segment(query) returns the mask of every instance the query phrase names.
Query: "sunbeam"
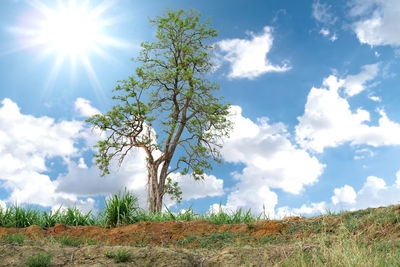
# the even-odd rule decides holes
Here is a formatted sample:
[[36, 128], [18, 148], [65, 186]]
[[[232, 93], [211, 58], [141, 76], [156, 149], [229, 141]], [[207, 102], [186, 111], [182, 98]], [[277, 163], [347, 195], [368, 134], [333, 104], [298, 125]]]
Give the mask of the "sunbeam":
[[119, 19], [115, 17], [103, 18], [108, 10], [113, 6], [114, 1], [105, 1], [95, 7], [90, 7], [89, 1], [77, 1], [73, 0], [65, 1], [57, 1], [57, 8], [52, 8], [38, 0], [34, 0], [29, 2], [37, 12], [21, 25], [17, 25], [9, 28], [9, 31], [16, 35], [20, 41], [19, 46], [3, 53], [11, 53], [23, 50], [33, 50], [38, 51], [38, 57], [42, 58], [55, 55], [55, 60], [45, 87], [47, 91], [54, 83], [66, 59], [69, 57], [71, 76], [75, 77], [76, 68], [79, 61], [85, 67], [92, 86], [98, 91], [102, 89], [90, 60], [90, 54], [95, 54], [109, 62], [114, 63], [118, 61], [107, 53], [105, 47], [120, 47], [129, 48], [129, 45], [112, 37], [106, 35], [101, 31], [106, 27], [118, 23]]

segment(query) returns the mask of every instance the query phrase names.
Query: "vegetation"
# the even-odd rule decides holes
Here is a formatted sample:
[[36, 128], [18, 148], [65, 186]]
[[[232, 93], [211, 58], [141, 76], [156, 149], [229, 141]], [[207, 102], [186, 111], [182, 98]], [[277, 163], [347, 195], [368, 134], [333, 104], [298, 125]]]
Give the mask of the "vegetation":
[[142, 65], [136, 69], [136, 75], [120, 82], [115, 89], [116, 94], [113, 99], [119, 101], [111, 110], [104, 114], [97, 114], [87, 120], [94, 127], [106, 132], [108, 136], [97, 143], [98, 154], [95, 154], [96, 164], [102, 172], [103, 176], [110, 173], [109, 166], [112, 159], [118, 158], [121, 165], [131, 148], [143, 149], [146, 154], [148, 177], [148, 191], [149, 213], [161, 212], [163, 198], [166, 193], [180, 202], [182, 193], [177, 182], [172, 184], [169, 175], [180, 170], [182, 175], [191, 174], [195, 180], [204, 179], [205, 170], [212, 168], [211, 160], [221, 163], [222, 159], [219, 150], [222, 146], [221, 140], [229, 134], [232, 124], [228, 118], [230, 105], [223, 102], [223, 97], [213, 96], [218, 86], [206, 79], [206, 75], [213, 69], [210, 54], [212, 48], [211, 39], [217, 36], [216, 31], [209, 26], [210, 22], [200, 23], [200, 14], [192, 10], [186, 12], [181, 10], [169, 11], [163, 16], [149, 21], [157, 27], [156, 42], [141, 44], [142, 50], [137, 60]]
[[64, 235], [59, 238], [60, 245], [61, 244], [63, 246], [78, 246], [82, 244], [82, 240], [80, 238], [76, 239], [72, 238], [71, 237], [67, 235]]
[[104, 218], [105, 224], [113, 226], [124, 224], [130, 224], [135, 222], [139, 220], [138, 213], [139, 208], [137, 208], [137, 199], [132, 193], [128, 192], [125, 187], [125, 191], [123, 194], [119, 193], [110, 198], [106, 203], [104, 214], [105, 214]]
[[[276, 233], [257, 238], [253, 236], [247, 236], [242, 233], [218, 232], [200, 236], [187, 236], [181, 241], [165, 244], [166, 248], [173, 244], [181, 247], [204, 248], [212, 250], [219, 250], [224, 247], [243, 246], [265, 246], [269, 247], [268, 251], [276, 251], [269, 259], [272, 266], [397, 266], [400, 261], [400, 205], [381, 208], [361, 210], [352, 212], [330, 213], [316, 217], [308, 218], [301, 217], [289, 218], [275, 221], [283, 227], [282, 233]], [[167, 209], [167, 214], [153, 214], [149, 216], [133, 207], [131, 200], [132, 195], [126, 191], [122, 194], [114, 195], [110, 200], [107, 207], [115, 205], [112, 210], [123, 210], [127, 208], [119, 222], [117, 218], [112, 216], [108, 217], [113, 219], [109, 223], [114, 226], [130, 222], [180, 220], [205, 220], [218, 224], [231, 224], [246, 223], [249, 230], [257, 230], [257, 226], [252, 222], [261, 221], [260, 217], [254, 218], [249, 215], [249, 211], [242, 216], [241, 209], [231, 216], [221, 211], [217, 214], [212, 214], [205, 216], [194, 214], [190, 207], [185, 213], [174, 214]], [[39, 212], [28, 209], [12, 207], [5, 210], [0, 210], [0, 227], [21, 226], [28, 222], [46, 227], [50, 223], [45, 219], [52, 216], [33, 216]], [[59, 212], [52, 219], [53, 223], [69, 222], [69, 225], [75, 225], [77, 221], [83, 225], [98, 225], [107, 226], [108, 209], [106, 208], [100, 217], [96, 218], [78, 213], [77, 209], [70, 209], [75, 212]], [[2, 235], [1, 243], [20, 244], [26, 243], [25, 237], [21, 234]], [[80, 239], [73, 239], [68, 236], [62, 236], [56, 240], [50, 237], [50, 242], [58, 242], [66, 246], [77, 246], [83, 243]], [[108, 252], [108, 256], [119, 262], [125, 262], [128, 258], [129, 250], [122, 250], [115, 253]], [[35, 258], [30, 258], [30, 266], [47, 266], [45, 261], [51, 261], [49, 256], [39, 255]], [[78, 214], [77, 218], [87, 218], [85, 222], [71, 218], [67, 221], [63, 216], [73, 216], [70, 214]], [[146, 246], [146, 244], [132, 244], [136, 246]], [[15, 210], [19, 215], [26, 214], [23, 216], [15, 216]], [[96, 243], [88, 239], [86, 243]], [[265, 216], [263, 220], [268, 220]], [[25, 218], [35, 218], [29, 220]], [[38, 265], [33, 265], [38, 261]]]
[[128, 261], [129, 257], [129, 252], [127, 250], [123, 249], [124, 250], [117, 250], [117, 253], [110, 252], [106, 252], [105, 255], [105, 256], [109, 258], [113, 258], [115, 263], [119, 263]]
[[46, 267], [51, 266], [51, 260], [53, 256], [52, 254], [44, 255], [43, 256], [40, 252], [35, 256], [37, 257], [29, 257], [26, 263], [27, 266], [30, 267]]
[[[166, 207], [168, 213], [156, 213], [148, 214], [142, 209], [136, 206], [137, 202], [137, 198], [125, 189], [124, 193], [115, 194], [106, 201], [104, 209], [99, 213], [97, 217], [91, 214], [91, 211], [86, 214], [82, 214], [76, 207], [68, 208], [64, 211], [60, 211], [61, 206], [55, 214], [51, 210], [48, 214], [44, 211], [41, 213], [28, 207], [27, 209], [15, 205], [4, 209], [0, 208], [0, 227], [10, 227], [21, 228], [36, 225], [43, 227], [52, 227], [56, 224], [63, 224], [71, 226], [86, 225], [95, 225], [105, 227], [112, 226], [112, 227], [131, 224], [136, 222], [147, 221], [194, 220], [205, 220], [217, 224], [230, 224], [245, 223], [249, 224], [252, 222], [261, 220], [261, 215], [254, 219], [250, 214], [251, 210], [248, 210], [246, 214], [242, 214], [242, 208], [231, 216], [223, 212], [221, 208], [217, 214], [213, 213], [205, 215], [194, 214], [191, 207], [183, 213], [174, 214]], [[24, 217], [18, 216], [17, 212], [24, 213]], [[31, 218], [28, 220], [22, 219], [26, 217]], [[264, 220], [267, 219], [264, 215]]]
[[19, 244], [23, 244], [25, 240], [25, 236], [23, 234], [17, 233], [15, 234], [13, 234], [9, 235], [5, 234], [1, 237], [1, 241], [7, 243], [13, 244], [14, 243]]

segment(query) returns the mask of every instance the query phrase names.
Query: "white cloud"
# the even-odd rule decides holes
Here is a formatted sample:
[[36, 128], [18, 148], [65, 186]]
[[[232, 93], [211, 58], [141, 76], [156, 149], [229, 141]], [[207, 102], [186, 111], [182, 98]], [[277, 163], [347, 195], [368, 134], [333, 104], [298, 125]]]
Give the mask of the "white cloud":
[[336, 33], [335, 33], [331, 35], [330, 40], [333, 42], [337, 40], [338, 38]]
[[325, 24], [333, 24], [336, 22], [337, 18], [332, 14], [330, 10], [331, 6], [328, 5], [324, 3], [322, 3], [318, 0], [316, 0], [313, 2], [312, 9], [312, 16], [319, 22]]
[[[195, 181], [191, 175], [185, 175], [183, 176], [179, 174], [175, 173], [170, 175], [171, 183], [178, 182], [182, 192], [181, 196], [183, 200], [200, 199], [198, 198], [210, 197], [221, 196], [225, 194], [223, 188], [223, 179], [218, 179], [213, 175], [205, 175], [204, 180]], [[169, 199], [169, 196], [165, 197]]]
[[222, 59], [231, 63], [231, 71], [228, 76], [232, 78], [247, 78], [252, 79], [268, 72], [283, 72], [287, 71], [291, 68], [286, 64], [279, 66], [274, 65], [266, 58], [271, 48], [273, 43], [272, 28], [267, 26], [266, 26], [260, 36], [250, 32], [251, 38], [250, 40], [244, 39], [226, 39], [217, 43], [221, 51], [225, 54]]
[[[265, 216], [269, 218], [275, 218], [275, 214], [274, 210], [276, 205], [278, 202], [278, 197], [276, 193], [271, 191], [268, 186], [264, 185], [261, 180], [253, 179], [254, 183], [248, 182], [244, 180], [239, 183], [236, 187], [237, 189], [232, 192], [228, 195], [227, 201], [227, 205], [221, 205], [222, 211], [230, 215], [237, 212], [242, 207], [242, 212], [246, 212], [250, 209], [250, 214], [255, 217], [261, 216], [263, 219], [265, 211]], [[210, 206], [209, 213], [213, 213], [215, 214], [219, 212], [219, 204], [214, 203]]]
[[[352, 186], [346, 185], [341, 188], [334, 189], [334, 195], [331, 197], [332, 201], [331, 203], [322, 202], [316, 203], [312, 203], [311, 207], [304, 205], [299, 209], [286, 208], [285, 212], [295, 215], [311, 215], [317, 213], [325, 213], [326, 211], [339, 212], [348, 210], [351, 211], [369, 208], [374, 208], [382, 206], [394, 205], [400, 203], [400, 169], [396, 174], [396, 182], [389, 187], [383, 179], [373, 176], [369, 176], [360, 190], [357, 193]], [[317, 206], [320, 206], [320, 211], [312, 208]]]
[[82, 128], [83, 123], [78, 121], [61, 121], [57, 123], [52, 118], [46, 117], [36, 118], [30, 115], [22, 115], [17, 105], [7, 98], [1, 102], [2, 106], [0, 109], [0, 125], [3, 125], [0, 129], [0, 136], [5, 137], [0, 139], [0, 151], [3, 158], [7, 163], [3, 162], [3, 166], [8, 172], [25, 169], [31, 169], [37, 171], [42, 171], [46, 170], [45, 161], [46, 158], [59, 156], [65, 158], [77, 155], [78, 151], [74, 146], [75, 140], [81, 136], [79, 132]]
[[86, 169], [87, 167], [86, 162], [85, 164], [84, 158], [81, 157], [79, 160], [79, 162], [78, 167], [81, 168]]
[[55, 191], [58, 193], [65, 193], [82, 196], [93, 196], [100, 195], [104, 196], [116, 193], [123, 190], [125, 187], [137, 197], [138, 197], [138, 205], [147, 211], [147, 191], [146, 186], [147, 180], [147, 176], [144, 152], [137, 150], [132, 153], [128, 153], [126, 158], [119, 168], [117, 160], [112, 160], [110, 166], [110, 174], [100, 178], [100, 171], [94, 164], [90, 167], [86, 168], [82, 168], [76, 163], [72, 161], [68, 163], [68, 170], [66, 174], [60, 174], [54, 182], [56, 186]]
[[314, 18], [318, 23], [322, 27], [319, 33], [333, 42], [337, 40], [338, 39], [337, 34], [333, 31], [335, 30], [330, 30], [336, 22], [337, 21], [337, 17], [332, 14], [331, 10], [331, 6], [328, 5], [324, 3], [322, 3], [318, 0], [313, 1], [312, 10], [312, 15]]
[[329, 36], [330, 32], [328, 29], [322, 28], [320, 31], [321, 34], [326, 37], [327, 36]]
[[55, 192], [56, 186], [49, 176], [42, 173], [49, 170], [46, 164], [46, 160], [56, 157], [61, 157], [65, 162], [69, 162], [70, 158], [80, 155], [78, 149], [74, 146], [80, 137], [80, 132], [84, 123], [77, 121], [65, 121], [55, 122], [54, 119], [47, 117], [37, 117], [21, 114], [19, 108], [16, 103], [7, 98], [2, 101], [2, 105], [0, 109], [0, 136], [5, 138], [0, 138], [0, 179], [3, 180], [2, 186], [11, 191], [10, 198], [3, 200], [10, 203], [16, 203], [20, 204], [25, 203], [36, 204], [44, 206], [69, 206], [75, 203], [79, 204], [85, 210], [92, 208], [93, 202], [91, 199], [79, 200], [76, 195]]
[[259, 118], [257, 124], [242, 116], [240, 106], [232, 106], [232, 120], [235, 125], [231, 138], [225, 141], [222, 153], [225, 160], [229, 162], [239, 162], [247, 164], [241, 174], [235, 174], [236, 179], [253, 176], [262, 177], [268, 186], [276, 188], [280, 188], [285, 191], [297, 194], [301, 191], [304, 185], [310, 185], [317, 181], [318, 176], [322, 173], [323, 167], [315, 157], [311, 157], [308, 153], [301, 149], [296, 148], [290, 141], [285, 125], [281, 123], [269, 124], [267, 118]]
[[94, 115], [102, 113], [97, 109], [95, 108], [90, 105], [90, 101], [86, 99], [82, 98], [77, 98], [77, 99], [75, 102], [75, 110], [78, 111], [80, 116], [85, 117], [90, 117]]
[[298, 118], [299, 123], [296, 127], [296, 139], [299, 144], [306, 148], [322, 153], [325, 147], [334, 147], [339, 145], [350, 139], [351, 141], [351, 136], [356, 133], [362, 122], [369, 120], [369, 114], [367, 111], [360, 109], [355, 113], [352, 112], [347, 101], [339, 96], [338, 91], [339, 87], [343, 86], [344, 82], [331, 75], [322, 84], [330, 89], [323, 88], [319, 89], [313, 87], [309, 93], [305, 107], [304, 115]]
[[377, 63], [375, 64], [365, 65], [362, 67], [362, 71], [359, 74], [355, 75], [348, 75], [345, 80], [344, 87], [345, 93], [349, 96], [353, 96], [358, 94], [363, 91], [366, 87], [366, 83], [376, 78], [377, 75], [379, 70], [379, 64]]
[[299, 208], [291, 208], [287, 206], [277, 208], [277, 212], [276, 217], [277, 219], [281, 219], [285, 217], [294, 216], [302, 216], [310, 214], [314, 214], [323, 213], [327, 212], [327, 203], [325, 202], [321, 202], [317, 203], [313, 203], [309, 206], [305, 204], [304, 204]]
[[352, 0], [352, 7], [349, 14], [358, 20], [353, 24], [353, 28], [360, 42], [368, 44], [372, 46], [377, 45], [385, 45], [400, 46], [400, 35], [398, 34], [400, 31], [400, 20], [399, 16], [400, 12], [400, 2], [397, 0]]
[[351, 186], [346, 185], [341, 188], [338, 188], [334, 189], [334, 196], [330, 199], [332, 199], [332, 203], [336, 205], [339, 202], [352, 204], [355, 203], [355, 200], [357, 196], [355, 191], [354, 190]]
[[369, 96], [368, 98], [372, 100], [373, 101], [377, 102], [381, 102], [381, 98], [377, 96]]
[[363, 159], [367, 157], [372, 157], [374, 156], [374, 152], [367, 148], [361, 148], [363, 149], [359, 149], [355, 151], [356, 155], [355, 154], [354, 159], [359, 160]]
[[338, 38], [336, 33], [331, 33], [329, 29], [325, 28], [322, 28], [319, 33], [330, 40], [331, 41], [333, 42], [337, 40]]
[[[296, 141], [303, 147], [317, 152], [322, 153], [325, 147], [336, 147], [349, 141], [353, 145], [368, 145], [373, 147], [388, 145], [400, 145], [400, 124], [391, 121], [383, 110], [379, 110], [380, 117], [378, 126], [370, 126], [366, 124], [370, 119], [370, 114], [365, 110], [358, 108], [356, 112], [352, 111], [347, 100], [339, 95], [338, 88], [342, 88], [346, 85], [346, 80], [341, 80], [332, 75], [323, 80], [323, 88], [312, 88], [308, 96], [303, 116], [298, 118], [299, 123], [296, 127]], [[361, 82], [364, 78], [359, 80]]]
[[240, 106], [231, 106], [231, 119], [234, 124], [234, 128], [229, 139], [225, 140], [222, 151], [222, 155], [226, 161], [236, 163], [242, 163], [246, 165], [240, 173], [233, 173], [233, 178], [239, 181], [235, 186], [232, 193], [229, 194], [227, 203], [225, 207], [229, 209], [237, 209], [241, 207], [246, 210], [250, 209], [258, 215], [263, 211], [263, 204], [265, 205], [266, 211], [270, 216], [274, 216], [274, 207], [277, 202], [277, 195], [269, 189], [272, 188], [278, 188], [294, 194], [299, 194], [305, 186], [314, 184], [323, 171], [324, 167], [316, 158], [309, 155], [306, 151], [299, 149], [290, 142], [288, 134], [285, 127], [282, 123], [269, 124], [267, 118], [260, 118], [256, 124], [248, 118], [242, 117]]
[[7, 207], [5, 202], [1, 200], [0, 201], [0, 209], [5, 210]]
[[[147, 175], [145, 153], [139, 149], [129, 153], [119, 169], [117, 160], [111, 160], [111, 174], [100, 178], [100, 171], [93, 163], [91, 167], [86, 166], [84, 158], [79, 156], [81, 152], [105, 137], [105, 132], [84, 128], [84, 123], [79, 121], [64, 121], [56, 122], [51, 117], [37, 117], [21, 114], [17, 104], [8, 99], [4, 99], [0, 111], [0, 136], [0, 179], [4, 188], [10, 191], [10, 197], [0, 202], [0, 206], [5, 202], [22, 204], [26, 203], [35, 204], [56, 209], [61, 205], [65, 208], [75, 205], [83, 212], [95, 211], [95, 200], [90, 196], [107, 195], [114, 194], [126, 187], [138, 197], [138, 205], [147, 211]], [[190, 177], [181, 177], [177, 175], [171, 175], [173, 182], [178, 181], [183, 191], [182, 198], [187, 200], [220, 195], [224, 194], [222, 187], [224, 182], [212, 175], [206, 175], [205, 181], [195, 181]], [[60, 173], [56, 180], [52, 180], [43, 172], [50, 171], [46, 163], [55, 157], [61, 157], [67, 168], [66, 173]], [[168, 207], [176, 203], [166, 195], [163, 201]], [[86, 142], [86, 147], [78, 149], [74, 146], [81, 139]], [[84, 110], [95, 110], [87, 102]], [[167, 211], [163, 205], [163, 212]], [[78, 163], [74, 158], [79, 158]]]
[[[99, 176], [100, 172], [94, 165], [90, 168], [82, 169], [76, 163], [71, 162], [68, 167], [68, 175], [60, 175], [56, 181], [57, 187], [57, 192], [64, 192], [84, 196], [102, 195], [113, 194], [121, 190], [125, 187], [136, 196], [138, 197], [138, 206], [147, 211], [147, 181], [146, 156], [142, 150], [137, 150], [128, 154], [121, 166], [117, 166], [117, 162], [113, 161], [110, 169], [111, 173], [103, 177]], [[219, 179], [212, 175], [205, 175], [205, 181], [195, 181], [190, 175], [182, 176], [178, 174], [172, 174], [170, 176], [172, 183], [178, 182], [182, 192], [181, 196], [183, 200], [188, 200], [202, 198], [212, 196], [219, 196], [224, 194], [223, 187], [223, 180]], [[165, 195], [162, 202], [168, 207], [176, 204], [175, 200], [170, 200], [170, 195]], [[167, 210], [163, 206], [163, 211]]]

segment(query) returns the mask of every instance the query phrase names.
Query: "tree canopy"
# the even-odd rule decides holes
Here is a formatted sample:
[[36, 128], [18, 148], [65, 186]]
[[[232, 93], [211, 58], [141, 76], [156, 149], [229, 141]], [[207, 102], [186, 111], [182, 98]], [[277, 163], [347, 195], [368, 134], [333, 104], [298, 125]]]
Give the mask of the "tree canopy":
[[163, 197], [166, 192], [181, 202], [178, 183], [172, 184], [168, 175], [179, 170], [182, 175], [190, 173], [195, 180], [204, 179], [205, 170], [212, 168], [211, 159], [221, 163], [220, 147], [222, 149], [222, 138], [228, 136], [232, 126], [231, 122], [228, 118], [230, 105], [214, 94], [219, 89], [218, 85], [208, 80], [206, 76], [212, 71], [211, 52], [213, 48], [210, 40], [218, 35], [210, 26], [210, 20], [200, 23], [200, 14], [193, 10], [186, 11], [181, 10], [169, 10], [163, 15], [149, 21], [157, 27], [156, 41], [141, 43], [142, 50], [136, 60], [140, 65], [136, 70], [136, 75], [119, 82], [115, 89], [113, 99], [118, 102], [111, 110], [104, 114], [97, 114], [86, 121], [108, 133], [107, 139], [99, 141], [96, 146], [98, 153], [94, 155], [102, 176], [110, 173], [109, 166], [112, 159], [117, 156], [120, 165], [132, 148], [139, 148], [144, 150], [147, 156], [149, 212], [160, 212]]

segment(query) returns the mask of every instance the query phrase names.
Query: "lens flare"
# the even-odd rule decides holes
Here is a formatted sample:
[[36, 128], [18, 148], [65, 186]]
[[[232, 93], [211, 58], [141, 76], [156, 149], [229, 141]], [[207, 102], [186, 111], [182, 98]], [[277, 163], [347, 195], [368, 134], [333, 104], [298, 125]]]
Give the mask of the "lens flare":
[[128, 44], [106, 35], [101, 31], [106, 27], [115, 24], [120, 20], [117, 17], [105, 18], [106, 11], [112, 7], [114, 1], [105, 1], [97, 6], [89, 7], [89, 1], [57, 1], [57, 8], [52, 8], [37, 0], [33, 0], [29, 2], [36, 12], [29, 15], [28, 19], [24, 18], [24, 25], [18, 25], [9, 29], [12, 32], [21, 40], [21, 45], [10, 52], [14, 52], [22, 50], [30, 50], [39, 51], [38, 54], [41, 58], [55, 53], [55, 60], [48, 81], [46, 88], [51, 87], [50, 83], [54, 82], [66, 58], [70, 59], [72, 71], [75, 71], [76, 61], [78, 58], [86, 70], [92, 85], [96, 89], [101, 89], [95, 72], [90, 60], [89, 54], [95, 54], [107, 60], [111, 60], [115, 61], [111, 56], [107, 54], [104, 48], [106, 46], [130, 48]]

